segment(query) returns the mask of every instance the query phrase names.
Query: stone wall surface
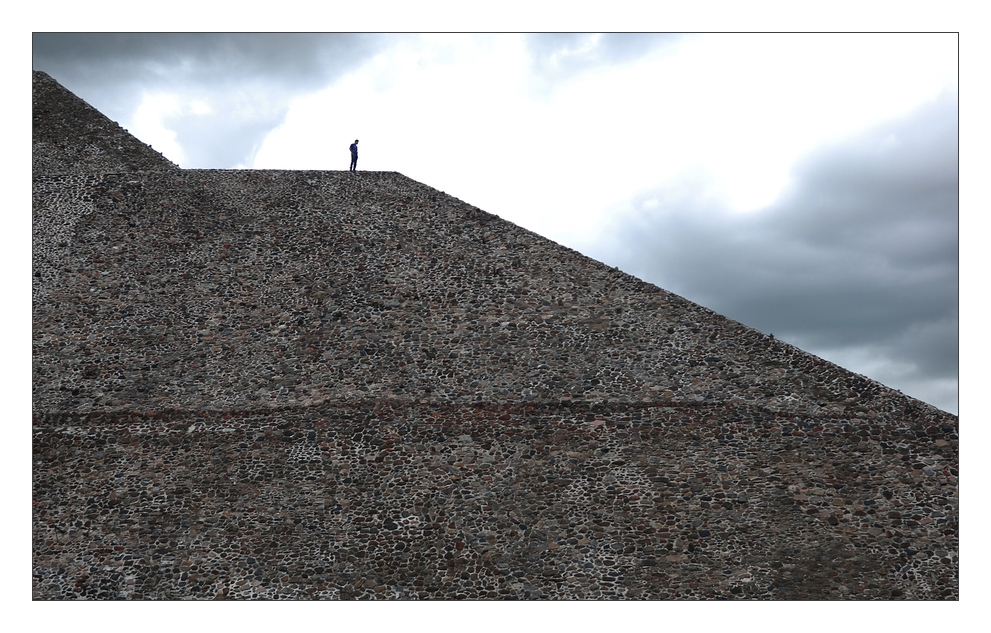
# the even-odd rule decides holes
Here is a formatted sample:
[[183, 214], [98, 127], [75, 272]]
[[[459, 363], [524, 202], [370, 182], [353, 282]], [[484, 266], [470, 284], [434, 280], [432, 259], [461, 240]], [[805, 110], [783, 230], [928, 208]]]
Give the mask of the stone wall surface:
[[395, 172], [179, 170], [44, 75], [35, 73], [33, 402], [34, 446], [34, 592], [37, 599], [306, 598], [957, 598], [957, 418], [568, 249]]

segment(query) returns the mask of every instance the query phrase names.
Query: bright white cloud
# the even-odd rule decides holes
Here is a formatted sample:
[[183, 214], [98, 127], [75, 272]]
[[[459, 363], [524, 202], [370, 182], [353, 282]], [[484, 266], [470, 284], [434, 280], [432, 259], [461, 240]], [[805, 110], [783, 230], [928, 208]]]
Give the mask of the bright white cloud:
[[195, 100], [190, 103], [190, 109], [193, 114], [200, 116], [209, 114], [213, 112], [213, 110], [208, 103], [202, 100]]
[[177, 140], [177, 133], [166, 126], [164, 121], [168, 117], [175, 115], [181, 111], [180, 101], [173, 95], [165, 93], [144, 94], [141, 102], [135, 111], [128, 126], [133, 134], [181, 166], [185, 163], [186, 154]]
[[[693, 176], [711, 182], [711, 195], [738, 212], [761, 208], [774, 200], [788, 183], [791, 166], [815, 147], [905, 113], [956, 83], [956, 38], [951, 35], [726, 34], [689, 37], [674, 51], [665, 47], [625, 65], [603, 65], [569, 77], [549, 92], [531, 90], [529, 60], [522, 36], [435, 35], [403, 40], [321, 92], [293, 101], [284, 123], [266, 137], [253, 165], [260, 168], [346, 169], [349, 143], [361, 138], [360, 169], [399, 171], [559, 241], [581, 244], [599, 232], [613, 207], [633, 198], [638, 192]], [[592, 55], [594, 37], [562, 55]]]

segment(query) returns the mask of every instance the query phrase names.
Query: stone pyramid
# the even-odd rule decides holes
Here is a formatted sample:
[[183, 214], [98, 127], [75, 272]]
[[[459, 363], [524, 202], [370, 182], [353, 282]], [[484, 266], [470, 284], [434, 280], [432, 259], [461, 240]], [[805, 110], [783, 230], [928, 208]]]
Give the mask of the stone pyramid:
[[575, 252], [396, 172], [181, 170], [45, 75], [35, 71], [33, 209], [33, 591], [36, 599], [460, 599], [956, 599], [958, 595], [957, 418]]

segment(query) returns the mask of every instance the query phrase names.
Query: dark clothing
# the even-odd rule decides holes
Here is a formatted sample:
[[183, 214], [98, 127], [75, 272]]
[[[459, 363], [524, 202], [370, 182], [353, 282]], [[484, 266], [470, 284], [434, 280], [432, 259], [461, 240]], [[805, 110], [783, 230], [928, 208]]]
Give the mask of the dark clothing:
[[358, 157], [358, 151], [357, 144], [351, 143], [350, 148], [351, 156], [350, 171], [355, 171]]

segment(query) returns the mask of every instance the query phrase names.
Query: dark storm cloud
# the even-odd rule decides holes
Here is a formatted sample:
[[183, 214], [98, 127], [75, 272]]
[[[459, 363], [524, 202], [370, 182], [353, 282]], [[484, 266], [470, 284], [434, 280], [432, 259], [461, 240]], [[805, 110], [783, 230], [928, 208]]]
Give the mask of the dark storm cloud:
[[603, 259], [741, 322], [809, 350], [844, 350], [879, 355], [875, 360], [912, 369], [903, 377], [910, 382], [957, 380], [958, 367], [958, 194], [956, 97], [946, 95], [904, 119], [877, 128], [846, 143], [824, 148], [811, 155], [794, 171], [792, 185], [779, 201], [763, 211], [743, 215], [730, 213], [706, 197], [704, 180], [643, 194], [638, 203], [654, 198], [659, 205], [619, 226], [613, 248]]
[[595, 40], [595, 34], [583, 33], [542, 33], [526, 35], [526, 43], [534, 75], [548, 85], [573, 77], [596, 66], [630, 62], [662, 46], [671, 46], [684, 36], [679, 34], [655, 33], [602, 33]]
[[[187, 167], [230, 167], [248, 160], [267, 132], [280, 123], [293, 96], [322, 87], [373, 56], [382, 47], [400, 37], [370, 34], [336, 34], [68, 33], [36, 33], [33, 38], [33, 68], [44, 71], [116, 121], [124, 120], [134, 112], [145, 91], [172, 91], [221, 105], [209, 115], [189, 116], [187, 112], [171, 118], [167, 123], [177, 134], [177, 141], [189, 152]], [[236, 106], [241, 114], [231, 115]]]
[[139, 33], [36, 33], [33, 39], [34, 69], [58, 72], [64, 76], [96, 82], [140, 82], [151, 78], [159, 85], [161, 81], [238, 83], [246, 79], [263, 78], [272, 84], [297, 88], [313, 87], [333, 78], [376, 52], [381, 43], [382, 35], [360, 34]]

